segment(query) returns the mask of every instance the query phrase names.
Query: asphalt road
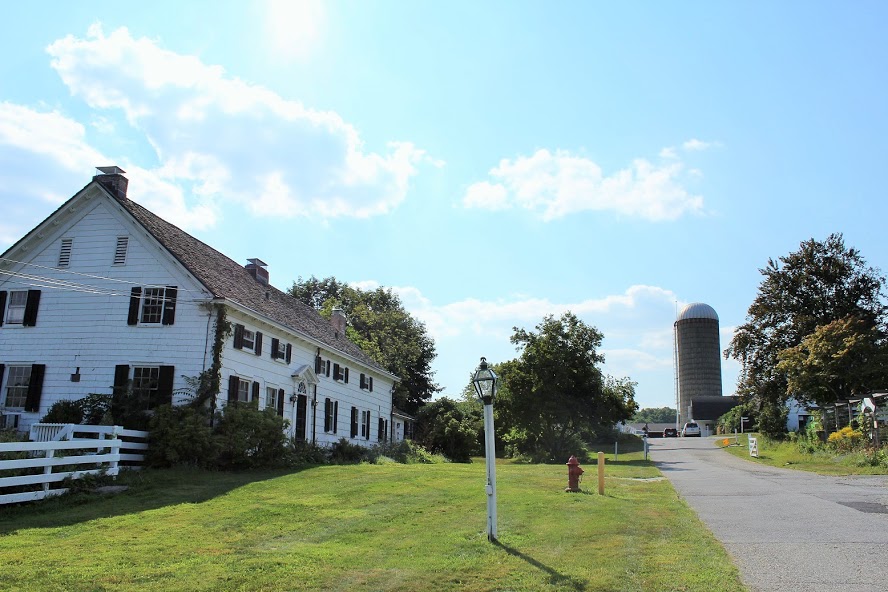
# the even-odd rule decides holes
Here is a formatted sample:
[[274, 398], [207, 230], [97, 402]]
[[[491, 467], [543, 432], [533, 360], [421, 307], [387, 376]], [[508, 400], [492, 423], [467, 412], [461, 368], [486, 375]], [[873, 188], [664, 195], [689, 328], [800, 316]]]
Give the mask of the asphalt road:
[[651, 458], [700, 518], [723, 544], [739, 569], [743, 582], [754, 592], [888, 592], [888, 476], [861, 476], [829, 477], [793, 470], [768, 467], [737, 458], [715, 446], [713, 438], [651, 439]]

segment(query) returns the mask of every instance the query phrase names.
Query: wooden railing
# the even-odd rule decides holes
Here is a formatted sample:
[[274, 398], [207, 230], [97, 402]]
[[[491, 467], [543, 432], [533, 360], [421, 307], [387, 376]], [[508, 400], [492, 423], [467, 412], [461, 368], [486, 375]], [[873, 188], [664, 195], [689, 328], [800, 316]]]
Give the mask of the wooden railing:
[[[61, 487], [51, 488], [67, 479], [78, 479], [86, 475], [104, 474], [115, 477], [124, 463], [130, 463], [129, 468], [137, 468], [144, 459], [144, 452], [148, 447], [147, 442], [132, 439], [147, 440], [147, 432], [123, 429], [119, 426], [91, 426], [64, 424], [35, 424], [31, 429], [31, 434], [41, 438], [56, 438], [51, 440], [24, 442], [0, 443], [0, 504], [14, 503], [37, 500], [67, 492], [67, 488]], [[13, 455], [20, 458], [2, 459]], [[18, 491], [3, 493], [13, 488]], [[26, 473], [7, 476], [10, 473]], [[88, 437], [77, 437], [78, 433]]]

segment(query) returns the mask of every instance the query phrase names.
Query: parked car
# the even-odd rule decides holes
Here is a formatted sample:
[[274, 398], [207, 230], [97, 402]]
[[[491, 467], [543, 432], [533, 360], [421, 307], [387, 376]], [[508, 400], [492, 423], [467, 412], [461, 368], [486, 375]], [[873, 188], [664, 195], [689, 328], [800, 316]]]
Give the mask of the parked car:
[[665, 428], [663, 434], [664, 437], [678, 437], [678, 432], [676, 428]]
[[687, 437], [692, 436], [701, 437], [701, 432], [700, 428], [697, 423], [693, 422], [686, 422], [682, 430], [682, 436]]

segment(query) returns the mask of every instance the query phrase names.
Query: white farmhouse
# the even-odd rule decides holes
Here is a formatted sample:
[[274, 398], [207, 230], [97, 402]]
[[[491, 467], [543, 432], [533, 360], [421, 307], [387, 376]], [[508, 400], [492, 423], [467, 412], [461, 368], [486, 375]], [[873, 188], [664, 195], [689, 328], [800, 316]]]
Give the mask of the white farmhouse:
[[233, 401], [257, 401], [260, 408], [270, 407], [289, 421], [290, 436], [327, 445], [344, 437], [367, 446], [395, 436], [391, 393], [397, 379], [345, 337], [346, 316], [336, 310], [331, 323], [320, 316], [314, 309], [270, 285], [266, 264], [255, 258], [244, 267], [126, 197], [128, 181], [118, 167], [100, 167], [100, 174], [0, 257], [0, 425], [24, 430], [40, 419], [57, 400], [81, 398], [91, 393], [111, 394], [115, 386], [129, 385], [148, 410], [164, 403], [182, 403], [190, 397], [188, 378], [195, 378], [205, 371], [217, 371], [219, 387], [213, 403], [218, 410]]

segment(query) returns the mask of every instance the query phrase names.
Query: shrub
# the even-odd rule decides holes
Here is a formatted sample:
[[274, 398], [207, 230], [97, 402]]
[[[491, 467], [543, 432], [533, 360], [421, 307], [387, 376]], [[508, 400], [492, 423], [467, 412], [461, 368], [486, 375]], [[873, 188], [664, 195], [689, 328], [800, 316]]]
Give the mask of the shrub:
[[366, 449], [359, 445], [350, 443], [346, 438], [341, 438], [338, 442], [334, 443], [330, 449], [330, 462], [333, 464], [353, 464], [358, 463], [365, 459], [365, 453]]
[[831, 433], [828, 438], [828, 444], [839, 452], [849, 452], [858, 448], [861, 444], [863, 440], [863, 433], [854, 429], [849, 426], [847, 426], [838, 431]]
[[290, 440], [287, 451], [289, 463], [294, 465], [309, 464], [324, 464], [328, 462], [328, 458], [329, 450], [314, 443], [302, 440], [298, 440], [294, 438]]
[[208, 423], [209, 416], [205, 410], [187, 407], [164, 405], [156, 409], [149, 426], [149, 449], [146, 459], [148, 466], [167, 467], [180, 464], [211, 468], [217, 465], [218, 447]]
[[84, 417], [83, 400], [59, 400], [52, 405], [45, 416], [39, 421], [43, 423], [72, 424], [82, 424]]
[[231, 403], [226, 406], [217, 423], [214, 436], [219, 449], [218, 461], [220, 468], [237, 469], [267, 467], [283, 464], [286, 456], [285, 449], [284, 420], [272, 409], [258, 410], [256, 402], [247, 404], [235, 404]]
[[82, 423], [88, 425], [113, 425], [113, 419], [111, 415], [112, 396], [107, 394], [92, 393], [80, 400], [83, 418]]

